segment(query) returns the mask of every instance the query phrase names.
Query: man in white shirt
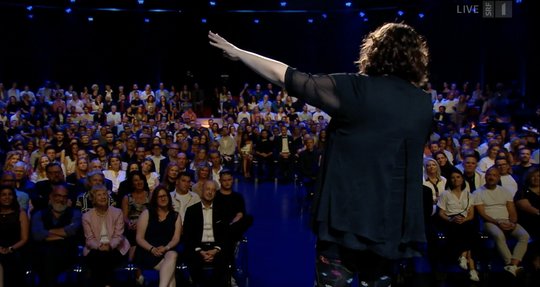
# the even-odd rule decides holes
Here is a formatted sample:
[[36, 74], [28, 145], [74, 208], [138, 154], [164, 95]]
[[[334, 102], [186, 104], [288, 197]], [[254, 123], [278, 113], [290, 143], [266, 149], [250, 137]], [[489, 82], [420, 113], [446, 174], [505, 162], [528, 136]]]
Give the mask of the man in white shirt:
[[[485, 176], [486, 184], [475, 191], [475, 206], [478, 212], [484, 221], [484, 230], [494, 239], [497, 249], [503, 258], [506, 265], [503, 269], [515, 276], [521, 267], [518, 267], [522, 260], [527, 250], [529, 235], [526, 230], [517, 223], [517, 214], [512, 195], [510, 192], [501, 186], [497, 185], [500, 180], [500, 173], [497, 167], [493, 166], [487, 170]], [[511, 252], [506, 240], [507, 234], [517, 239], [517, 243]]]
[[117, 107], [116, 105], [112, 105], [111, 108], [111, 112], [107, 113], [106, 118], [106, 120], [107, 124], [113, 127], [121, 123], [122, 119], [121, 115], [118, 111], [117, 113]]
[[175, 190], [171, 192], [171, 196], [174, 210], [180, 214], [183, 222], [187, 208], [201, 201], [199, 195], [194, 192], [190, 191], [191, 185], [191, 174], [183, 172], [179, 176], [176, 181], [176, 186]]
[[236, 150], [236, 142], [234, 138], [230, 135], [229, 130], [227, 127], [222, 127], [221, 130], [221, 138], [217, 141], [219, 142], [219, 146], [218, 151], [222, 154], [224, 161], [223, 163], [227, 169], [233, 169], [233, 163], [234, 157]]
[[500, 157], [495, 160], [495, 165], [498, 169], [500, 173], [500, 185], [506, 189], [507, 190], [511, 192], [512, 196], [513, 197], [517, 191], [518, 187], [517, 183], [510, 173], [511, 167], [508, 163], [508, 160], [505, 158], [500, 158]]

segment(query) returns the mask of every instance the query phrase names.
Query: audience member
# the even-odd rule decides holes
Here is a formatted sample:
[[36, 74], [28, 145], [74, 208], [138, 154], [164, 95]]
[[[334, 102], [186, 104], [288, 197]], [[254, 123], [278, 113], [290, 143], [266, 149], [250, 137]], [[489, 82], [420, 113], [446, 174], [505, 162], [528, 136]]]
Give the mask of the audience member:
[[17, 200], [15, 191], [11, 186], [1, 185], [0, 188], [0, 286], [16, 286], [22, 284], [27, 266], [25, 252], [29, 236], [29, 220], [25, 210], [22, 210]]
[[191, 181], [192, 179], [190, 174], [183, 172], [178, 177], [176, 183], [176, 187], [174, 191], [170, 192], [172, 200], [172, 204], [174, 208], [175, 212], [179, 213], [183, 222], [187, 208], [197, 203], [201, 200], [198, 194], [190, 190], [191, 188]]
[[[183, 234], [185, 245], [185, 254], [189, 269], [193, 279], [194, 283], [202, 287], [217, 286], [227, 286], [227, 280], [226, 271], [228, 260], [226, 257], [229, 253], [226, 249], [230, 244], [227, 237], [228, 223], [225, 217], [225, 211], [218, 204], [214, 204], [214, 200], [217, 192], [217, 186], [214, 180], [210, 180], [204, 183], [201, 201], [202, 202], [191, 206], [187, 209], [184, 222]], [[204, 271], [204, 267], [213, 267], [213, 274], [207, 274]]]
[[[48, 205], [40, 209], [32, 216], [31, 223], [31, 232], [33, 240], [33, 265], [39, 277], [40, 285], [46, 287], [58, 286], [58, 275], [69, 267], [75, 263], [78, 253], [78, 244], [81, 242], [78, 236], [81, 225], [81, 214], [79, 210], [68, 206], [69, 194], [67, 188], [61, 183], [57, 183], [51, 187], [51, 192], [47, 195], [49, 200]], [[57, 164], [58, 171], [57, 172], [61, 174], [60, 166]]]
[[518, 223], [523, 226], [534, 240], [529, 245], [529, 249], [531, 253], [533, 267], [537, 270], [540, 270], [540, 189], [540, 169], [531, 169], [525, 174], [523, 187], [518, 192], [515, 197], [518, 215]]
[[469, 278], [473, 281], [480, 281], [471, 252], [473, 245], [474, 239], [477, 234], [477, 225], [473, 222], [474, 214], [474, 200], [460, 170], [454, 170], [451, 174], [447, 185], [448, 187], [441, 195], [437, 204], [439, 208], [438, 214], [445, 224], [445, 228], [447, 232], [448, 244], [450, 249], [457, 254], [459, 254], [458, 261], [460, 267], [465, 270], [469, 270]]
[[[529, 236], [527, 232], [517, 221], [517, 214], [513, 199], [511, 192], [496, 184], [500, 181], [500, 171], [495, 167], [491, 167], [486, 171], [485, 178], [486, 184], [475, 191], [475, 206], [484, 221], [484, 229], [495, 241], [496, 246], [506, 265], [504, 269], [516, 277], [521, 267], [519, 266], [526, 252]], [[506, 236], [511, 236], [519, 240], [511, 252], [506, 240]]]
[[114, 268], [122, 262], [122, 257], [127, 254], [130, 248], [130, 244], [124, 236], [124, 222], [121, 209], [110, 206], [110, 196], [106, 187], [102, 184], [97, 184], [92, 186], [89, 192], [89, 198], [92, 203], [92, 208], [82, 216], [82, 222], [85, 238], [84, 255], [90, 271], [90, 278], [91, 286], [109, 286], [113, 283]]
[[150, 268], [159, 270], [159, 287], [172, 287], [176, 286], [175, 274], [177, 257], [177, 252], [173, 249], [178, 243], [180, 239], [182, 229], [181, 218], [178, 212], [173, 209], [171, 196], [164, 186], [159, 185], [152, 194], [148, 208], [141, 213], [137, 225], [137, 232], [136, 239], [138, 246], [136, 250], [135, 260], [142, 268]]

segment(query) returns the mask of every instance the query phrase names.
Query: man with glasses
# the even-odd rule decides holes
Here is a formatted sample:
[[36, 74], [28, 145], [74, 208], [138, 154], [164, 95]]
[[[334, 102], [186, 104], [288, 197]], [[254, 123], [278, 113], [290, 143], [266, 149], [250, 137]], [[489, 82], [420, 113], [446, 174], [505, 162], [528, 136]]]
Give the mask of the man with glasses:
[[[60, 183], [52, 185], [51, 190], [48, 196], [48, 205], [42, 209], [38, 210], [32, 217], [31, 226], [31, 234], [35, 243], [33, 258], [37, 259], [33, 262], [43, 287], [58, 286], [58, 275], [63, 271], [73, 265], [76, 259], [78, 250], [77, 245], [77, 235], [81, 226], [81, 215], [80, 211], [68, 206], [68, 198], [69, 192], [65, 185]], [[58, 170], [52, 168], [54, 174], [62, 172], [58, 165]]]

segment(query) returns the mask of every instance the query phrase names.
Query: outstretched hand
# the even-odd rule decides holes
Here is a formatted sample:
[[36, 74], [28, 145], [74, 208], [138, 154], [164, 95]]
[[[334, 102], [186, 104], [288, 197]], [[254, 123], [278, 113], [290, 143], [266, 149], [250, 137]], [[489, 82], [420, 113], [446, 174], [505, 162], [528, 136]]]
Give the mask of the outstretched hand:
[[209, 31], [208, 36], [211, 45], [218, 48], [222, 50], [225, 56], [232, 60], [239, 60], [238, 52], [238, 48], [216, 33]]

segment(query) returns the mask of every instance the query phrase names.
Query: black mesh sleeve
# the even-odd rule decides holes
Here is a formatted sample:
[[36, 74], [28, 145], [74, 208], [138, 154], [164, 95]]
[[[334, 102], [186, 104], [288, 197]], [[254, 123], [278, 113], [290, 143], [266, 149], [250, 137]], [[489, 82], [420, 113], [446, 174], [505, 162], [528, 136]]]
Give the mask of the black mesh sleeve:
[[329, 75], [313, 75], [300, 72], [288, 66], [285, 77], [285, 87], [289, 95], [302, 99], [308, 103], [323, 110], [333, 117], [335, 113], [340, 107], [340, 102], [334, 79]]

